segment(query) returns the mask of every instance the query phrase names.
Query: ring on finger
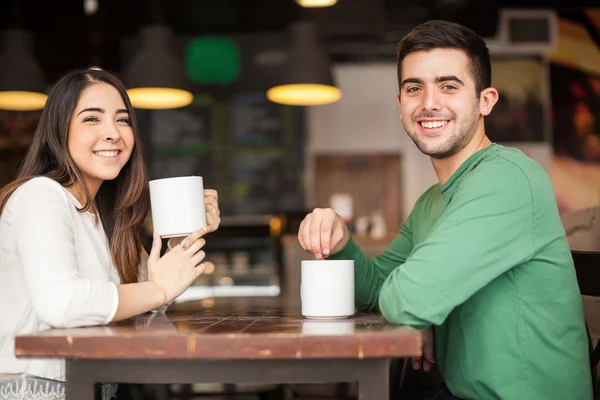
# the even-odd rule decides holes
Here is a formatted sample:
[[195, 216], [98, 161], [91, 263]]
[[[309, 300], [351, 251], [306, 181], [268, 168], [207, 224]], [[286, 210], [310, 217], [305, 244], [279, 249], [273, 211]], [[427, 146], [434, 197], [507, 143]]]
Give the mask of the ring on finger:
[[184, 251], [189, 249], [190, 246], [188, 242], [185, 239], [181, 241], [180, 244]]

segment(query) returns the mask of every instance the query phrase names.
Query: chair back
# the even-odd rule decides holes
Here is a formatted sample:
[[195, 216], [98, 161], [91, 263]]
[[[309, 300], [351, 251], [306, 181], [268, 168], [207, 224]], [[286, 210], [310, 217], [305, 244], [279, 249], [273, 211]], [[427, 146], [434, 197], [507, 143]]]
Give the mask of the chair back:
[[[572, 255], [574, 262], [577, 278], [582, 296], [600, 297], [600, 252], [588, 251], [580, 251], [572, 250]], [[591, 338], [589, 328], [586, 321], [586, 326], [590, 355], [590, 363], [594, 395], [594, 399], [600, 400], [600, 381], [598, 377], [598, 365], [600, 361], [600, 343], [594, 348]]]

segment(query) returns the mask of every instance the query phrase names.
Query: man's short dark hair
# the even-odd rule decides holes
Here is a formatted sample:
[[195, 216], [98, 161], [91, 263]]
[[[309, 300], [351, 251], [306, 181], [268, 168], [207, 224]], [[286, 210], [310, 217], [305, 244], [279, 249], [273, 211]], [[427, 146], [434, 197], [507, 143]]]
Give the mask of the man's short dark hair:
[[476, 94], [479, 98], [481, 91], [491, 86], [491, 65], [489, 51], [484, 40], [477, 35], [474, 31], [460, 24], [441, 20], [432, 20], [421, 24], [412, 29], [407, 35], [402, 38], [397, 47], [398, 77], [399, 84], [401, 84], [402, 62], [408, 54], [419, 51], [427, 51], [437, 49], [455, 49], [465, 51], [470, 61], [470, 70], [473, 75], [476, 87]]

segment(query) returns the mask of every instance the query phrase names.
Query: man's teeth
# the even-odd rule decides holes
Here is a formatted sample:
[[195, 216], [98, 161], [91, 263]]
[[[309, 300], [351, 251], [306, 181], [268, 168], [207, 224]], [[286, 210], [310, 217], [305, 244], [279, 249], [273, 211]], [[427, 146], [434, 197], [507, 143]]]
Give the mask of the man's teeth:
[[447, 121], [422, 121], [421, 124], [423, 127], [428, 128], [436, 128], [441, 127], [447, 124], [449, 122]]
[[114, 150], [116, 151], [101, 151], [93, 152], [97, 155], [104, 157], [114, 157], [118, 155], [118, 150]]

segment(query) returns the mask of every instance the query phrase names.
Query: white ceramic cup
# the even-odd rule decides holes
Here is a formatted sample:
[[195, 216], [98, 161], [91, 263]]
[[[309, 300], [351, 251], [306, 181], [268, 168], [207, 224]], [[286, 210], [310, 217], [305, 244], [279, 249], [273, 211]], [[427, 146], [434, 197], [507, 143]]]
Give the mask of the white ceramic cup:
[[203, 180], [200, 176], [186, 176], [181, 177], [168, 178], [153, 180], [149, 182], [152, 218], [154, 229], [162, 238], [180, 237], [185, 236], [201, 228], [206, 226]]
[[354, 260], [302, 260], [301, 265], [301, 286], [300, 290], [302, 314], [305, 318], [316, 319], [334, 319], [351, 317], [355, 312], [354, 295]]

